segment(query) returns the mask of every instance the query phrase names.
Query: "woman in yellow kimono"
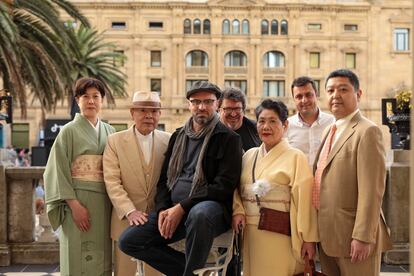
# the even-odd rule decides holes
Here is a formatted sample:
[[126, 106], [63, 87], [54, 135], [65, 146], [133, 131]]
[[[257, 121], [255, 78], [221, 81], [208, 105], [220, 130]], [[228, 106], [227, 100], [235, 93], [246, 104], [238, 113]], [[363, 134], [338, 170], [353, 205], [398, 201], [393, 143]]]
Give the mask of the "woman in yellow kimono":
[[101, 108], [106, 89], [101, 81], [91, 78], [80, 78], [75, 85], [75, 97], [81, 113], [76, 115], [73, 121], [64, 126], [58, 135], [51, 150], [44, 175], [45, 185], [45, 194], [48, 216], [54, 230], [61, 226], [60, 239], [60, 268], [62, 276], [78, 276], [82, 275], [93, 276], [106, 276], [112, 275], [112, 249], [110, 235], [110, 223], [111, 205], [105, 189], [102, 167], [102, 156], [106, 143], [108, 135], [115, 132], [111, 126], [99, 120], [98, 115]]
[[[286, 107], [282, 102], [266, 99], [256, 108], [257, 128], [262, 143], [260, 147], [251, 149], [245, 153], [243, 157], [241, 181], [239, 189], [235, 191], [233, 207], [233, 229], [237, 232], [241, 224], [244, 228], [243, 257], [243, 276], [290, 276], [304, 271], [303, 258], [307, 253], [311, 259], [315, 254], [315, 244], [318, 240], [316, 211], [311, 204], [311, 196], [313, 177], [305, 156], [302, 152], [289, 146], [283, 136], [288, 126], [287, 116], [288, 112]], [[259, 198], [260, 206], [290, 213], [290, 236], [270, 231], [258, 229], [259, 217], [259, 208], [256, 197]], [[256, 183], [252, 184], [254, 178]]]

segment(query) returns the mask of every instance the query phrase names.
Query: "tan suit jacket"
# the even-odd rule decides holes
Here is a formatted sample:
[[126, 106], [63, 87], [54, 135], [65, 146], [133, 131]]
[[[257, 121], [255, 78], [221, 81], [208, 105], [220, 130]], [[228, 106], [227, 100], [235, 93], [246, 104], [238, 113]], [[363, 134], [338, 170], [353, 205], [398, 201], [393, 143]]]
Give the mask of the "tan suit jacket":
[[144, 156], [141, 150], [134, 131], [134, 125], [127, 130], [116, 133], [108, 137], [107, 145], [103, 156], [104, 178], [107, 191], [113, 205], [111, 224], [111, 238], [117, 241], [121, 233], [129, 226], [129, 224], [125, 214], [134, 209], [148, 213], [154, 209], [154, 199], [156, 191], [156, 187], [164, 159], [164, 154], [167, 148], [171, 134], [158, 130], [154, 130], [154, 134], [152, 158], [149, 165], [146, 169], [149, 169], [149, 176], [146, 177], [144, 170], [145, 166]]
[[[390, 244], [389, 233], [382, 215], [381, 208], [382, 200], [385, 188], [386, 175], [385, 160], [385, 154], [383, 143], [382, 132], [375, 124], [364, 117], [358, 112], [351, 120], [348, 126], [337, 140], [328, 156], [327, 163], [321, 178], [320, 199], [320, 208], [318, 214], [319, 237], [323, 249], [328, 256], [335, 257], [349, 257], [352, 238], [374, 244], [374, 253], [380, 252], [389, 248]], [[314, 172], [316, 167], [319, 156], [328, 134], [326, 133], [314, 163]]]

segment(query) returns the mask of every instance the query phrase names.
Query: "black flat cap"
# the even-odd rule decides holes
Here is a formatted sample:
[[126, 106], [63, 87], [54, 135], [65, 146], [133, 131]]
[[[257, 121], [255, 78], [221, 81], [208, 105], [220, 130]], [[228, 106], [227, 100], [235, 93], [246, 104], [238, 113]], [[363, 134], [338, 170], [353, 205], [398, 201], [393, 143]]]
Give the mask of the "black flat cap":
[[218, 100], [221, 96], [222, 92], [220, 88], [216, 85], [208, 81], [200, 81], [200, 80], [195, 82], [194, 83], [190, 89], [191, 90], [188, 90], [186, 94], [186, 98], [188, 99], [194, 94], [201, 91], [210, 92], [215, 94]]

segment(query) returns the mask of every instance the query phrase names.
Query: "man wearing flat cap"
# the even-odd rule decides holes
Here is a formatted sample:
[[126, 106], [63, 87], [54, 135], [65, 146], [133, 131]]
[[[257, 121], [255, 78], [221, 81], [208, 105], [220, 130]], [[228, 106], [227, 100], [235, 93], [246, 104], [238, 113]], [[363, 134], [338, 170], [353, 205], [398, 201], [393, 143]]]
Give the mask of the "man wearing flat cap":
[[[159, 179], [162, 164], [169, 140], [170, 134], [156, 129], [160, 116], [161, 102], [157, 92], [135, 92], [133, 96], [133, 103], [130, 107], [130, 112], [134, 125], [127, 130], [116, 133], [109, 137], [103, 158], [104, 178], [108, 194], [114, 207], [112, 212], [111, 227], [111, 237], [116, 242], [123, 231], [131, 225], [141, 225], [147, 222], [149, 212], [154, 210], [154, 199], [156, 192], [156, 185]], [[115, 252], [115, 276], [136, 276], [137, 262], [119, 250], [116, 245]], [[162, 275], [149, 266], [145, 266], [145, 275], [149, 276]]]
[[[204, 267], [214, 238], [230, 228], [233, 192], [239, 181], [241, 169], [241, 162], [242, 150], [240, 137], [221, 123], [216, 112], [221, 91], [217, 86], [207, 81], [197, 81], [187, 93], [188, 104], [191, 116], [184, 126], [174, 132], [169, 143], [162, 169], [160, 179], [157, 184], [156, 205], [156, 211], [149, 215], [148, 222], [143, 225], [131, 227], [124, 231], [119, 240], [119, 247], [125, 253], [149, 264], [164, 274], [170, 276], [188, 276], [193, 275], [193, 271]], [[167, 245], [186, 238], [185, 253], [172, 249]]]

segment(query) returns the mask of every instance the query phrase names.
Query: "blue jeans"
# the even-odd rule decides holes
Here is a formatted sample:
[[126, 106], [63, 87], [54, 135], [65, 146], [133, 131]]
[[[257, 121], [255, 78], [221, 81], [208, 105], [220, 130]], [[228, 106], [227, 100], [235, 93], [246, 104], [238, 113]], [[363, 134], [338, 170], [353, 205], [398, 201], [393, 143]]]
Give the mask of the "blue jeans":
[[[193, 275], [194, 270], [204, 267], [208, 257], [214, 238], [228, 230], [230, 226], [224, 216], [223, 208], [218, 202], [212, 201], [204, 201], [193, 206], [189, 213], [185, 216], [177, 228], [171, 239], [164, 239], [160, 234], [158, 228], [158, 218], [156, 213], [150, 213], [147, 223], [143, 225], [130, 227], [123, 232], [119, 239], [119, 247], [121, 251], [137, 259], [144, 261], [167, 276], [188, 276]], [[175, 250], [167, 245], [186, 238], [185, 250], [185, 254]]]

